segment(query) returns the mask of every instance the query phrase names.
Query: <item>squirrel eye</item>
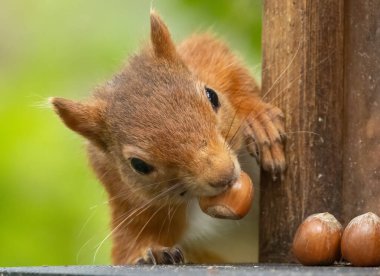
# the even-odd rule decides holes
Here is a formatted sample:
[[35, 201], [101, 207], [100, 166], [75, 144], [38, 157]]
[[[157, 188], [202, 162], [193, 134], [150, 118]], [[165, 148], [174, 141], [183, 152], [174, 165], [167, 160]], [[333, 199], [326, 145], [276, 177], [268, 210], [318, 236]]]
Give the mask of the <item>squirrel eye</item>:
[[134, 157], [130, 159], [130, 163], [132, 168], [137, 172], [141, 174], [148, 174], [154, 170], [153, 166], [152, 166], [148, 164], [142, 160], [138, 158], [134, 158]]
[[220, 106], [220, 104], [217, 93], [212, 89], [207, 87], [205, 87], [206, 94], [211, 104], [215, 112]]

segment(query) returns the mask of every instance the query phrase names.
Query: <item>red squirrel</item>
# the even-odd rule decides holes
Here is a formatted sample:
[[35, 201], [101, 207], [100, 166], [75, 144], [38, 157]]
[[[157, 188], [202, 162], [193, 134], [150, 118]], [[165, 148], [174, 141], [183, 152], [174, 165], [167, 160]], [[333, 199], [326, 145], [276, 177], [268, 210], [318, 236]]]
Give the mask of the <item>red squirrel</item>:
[[54, 109], [67, 127], [88, 139], [88, 154], [91, 166], [107, 192], [111, 210], [112, 246], [112, 260], [114, 264], [142, 264], [219, 263], [224, 262], [216, 253], [199, 250], [189, 242], [183, 244], [190, 222], [187, 215], [191, 200], [204, 196], [213, 196], [225, 191], [239, 176], [241, 169], [237, 156], [238, 150], [245, 144], [248, 150], [260, 163], [264, 169], [276, 174], [285, 171], [285, 161], [282, 143], [284, 132], [283, 114], [279, 109], [261, 100], [259, 96], [260, 89], [248, 71], [225, 44], [210, 34], [193, 35], [176, 46], [173, 41], [167, 27], [158, 14], [152, 10], [150, 17], [151, 33], [149, 43], [137, 54], [130, 56], [128, 64], [109, 81], [96, 89], [88, 100], [81, 102], [55, 97], [50, 99]]

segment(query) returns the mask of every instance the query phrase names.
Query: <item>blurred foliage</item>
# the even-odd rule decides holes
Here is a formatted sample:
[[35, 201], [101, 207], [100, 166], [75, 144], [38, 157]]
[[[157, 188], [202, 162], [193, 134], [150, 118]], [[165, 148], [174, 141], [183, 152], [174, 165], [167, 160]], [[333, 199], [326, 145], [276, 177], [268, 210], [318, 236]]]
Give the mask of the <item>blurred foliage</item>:
[[[149, 12], [151, 1], [131, 0], [94, 1], [88, 0], [69, 1], [1, 0], [0, 5], [0, 220], [0, 266], [86, 264], [106, 264], [110, 262], [109, 255], [110, 243], [107, 239], [95, 257], [96, 246], [108, 235], [108, 211], [105, 193], [87, 166], [83, 139], [65, 128], [49, 108], [47, 101], [48, 96], [61, 96], [76, 99], [85, 98], [95, 85], [104, 81], [118, 70], [128, 55], [137, 50], [140, 43], [149, 37]], [[164, 18], [176, 40], [184, 39], [190, 32], [212, 29], [227, 41], [255, 71], [259, 70], [261, 27], [261, 3], [257, 0], [216, 1], [192, 0], [173, 1], [165, 0], [155, 0], [154, 6]]]

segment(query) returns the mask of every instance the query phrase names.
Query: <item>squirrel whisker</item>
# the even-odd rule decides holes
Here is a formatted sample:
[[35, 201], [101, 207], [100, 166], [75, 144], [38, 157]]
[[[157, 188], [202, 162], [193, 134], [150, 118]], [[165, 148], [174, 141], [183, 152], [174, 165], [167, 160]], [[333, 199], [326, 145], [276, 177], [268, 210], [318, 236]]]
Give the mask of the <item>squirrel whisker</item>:
[[156, 200], [162, 196], [164, 196], [169, 192], [175, 188], [176, 188], [176, 185], [173, 186], [154, 197], [146, 203], [143, 205], [137, 208], [133, 209], [131, 213], [125, 218], [115, 227], [112, 230], [99, 244], [96, 249], [94, 254], [93, 261], [95, 264], [96, 257], [101, 247], [108, 238], [118, 229], [122, 226], [122, 224], [126, 222], [131, 216], [140, 214], [150, 207], [151, 204]]

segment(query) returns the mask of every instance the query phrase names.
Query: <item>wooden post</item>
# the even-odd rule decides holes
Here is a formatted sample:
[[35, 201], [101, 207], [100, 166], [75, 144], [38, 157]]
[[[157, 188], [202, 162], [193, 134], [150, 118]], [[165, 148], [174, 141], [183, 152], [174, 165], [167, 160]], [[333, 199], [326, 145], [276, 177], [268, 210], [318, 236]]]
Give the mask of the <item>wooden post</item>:
[[345, 107], [345, 128], [343, 190], [343, 216], [346, 223], [356, 216], [365, 212], [371, 211], [380, 215], [380, 0], [346, 0], [345, 5]]
[[293, 260], [290, 250], [294, 232], [302, 220], [312, 213], [328, 211], [341, 219], [342, 167], [343, 93], [343, 35], [344, 29], [343, 4], [344, 0], [305, 0], [301, 1], [287, 0], [265, 0], [264, 5], [263, 28], [263, 64], [262, 87], [263, 94], [266, 99], [282, 109], [286, 115], [286, 129], [288, 137], [285, 149], [288, 167], [283, 180], [273, 181], [271, 176], [262, 172], [260, 199], [260, 262], [288, 262]]

